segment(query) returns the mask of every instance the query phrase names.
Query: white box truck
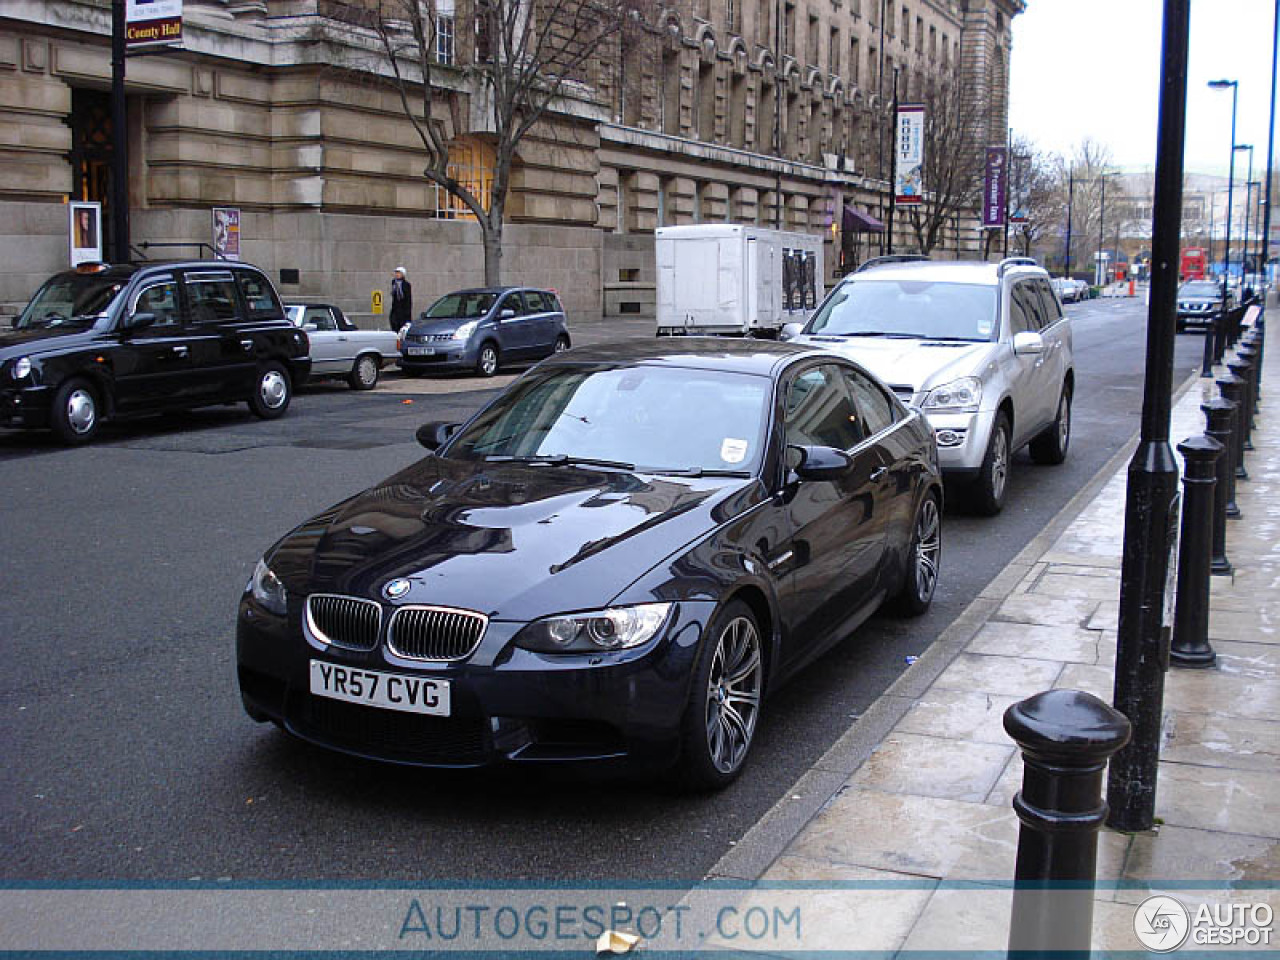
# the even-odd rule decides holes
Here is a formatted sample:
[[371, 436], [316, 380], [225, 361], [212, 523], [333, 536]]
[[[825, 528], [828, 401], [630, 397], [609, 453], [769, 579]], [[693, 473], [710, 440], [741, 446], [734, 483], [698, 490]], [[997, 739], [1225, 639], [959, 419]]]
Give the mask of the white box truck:
[[657, 318], [658, 335], [694, 334], [775, 337], [786, 323], [805, 321], [823, 297], [823, 236], [722, 223], [657, 228], [656, 232]]

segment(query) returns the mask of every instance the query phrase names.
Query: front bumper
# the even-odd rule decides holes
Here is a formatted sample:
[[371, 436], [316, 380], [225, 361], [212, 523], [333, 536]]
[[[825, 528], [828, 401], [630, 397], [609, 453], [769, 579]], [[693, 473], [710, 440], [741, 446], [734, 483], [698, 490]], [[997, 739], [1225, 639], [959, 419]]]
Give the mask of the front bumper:
[[[524, 624], [491, 620], [479, 648], [464, 662], [427, 664], [402, 660], [386, 650], [385, 639], [372, 651], [354, 651], [326, 646], [303, 634], [300, 601], [291, 603], [288, 618], [273, 617], [246, 596], [240, 603], [237, 634], [238, 677], [244, 708], [255, 721], [274, 721], [294, 735], [327, 748], [367, 758], [414, 766], [473, 767], [512, 763], [612, 761], [644, 766], [663, 766], [675, 761], [680, 725], [703, 631], [715, 605], [709, 602], [680, 602], [659, 635], [647, 645], [628, 651], [567, 656], [543, 655], [515, 647], [510, 641]], [[449, 682], [451, 707], [448, 718], [402, 712], [330, 699], [310, 693], [309, 666], [312, 660]]]
[[1189, 311], [1178, 309], [1177, 314], [1178, 324], [1185, 328], [1211, 329], [1217, 315], [1217, 310], [1195, 311]]
[[[467, 342], [451, 341], [438, 341], [425, 344], [404, 343], [399, 360], [400, 368], [408, 370], [447, 370], [468, 369], [474, 367], [478, 360], [479, 346], [473, 339]], [[429, 355], [413, 355], [409, 351], [416, 348], [425, 348], [435, 351]]]
[[939, 464], [944, 473], [956, 476], [972, 476], [980, 469], [987, 450], [997, 411], [987, 410], [974, 413], [929, 413], [925, 415], [935, 432], [939, 457]]
[[14, 386], [0, 390], [0, 426], [20, 428], [45, 428], [49, 425], [52, 400], [52, 392], [45, 386], [18, 387]]

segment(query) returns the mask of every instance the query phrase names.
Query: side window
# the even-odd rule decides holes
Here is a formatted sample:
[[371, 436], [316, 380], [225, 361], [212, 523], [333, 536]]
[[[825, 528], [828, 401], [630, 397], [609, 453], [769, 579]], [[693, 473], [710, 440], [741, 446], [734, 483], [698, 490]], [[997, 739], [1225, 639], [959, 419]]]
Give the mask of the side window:
[[506, 310], [513, 310], [516, 316], [521, 316], [525, 312], [520, 294], [518, 292], [509, 294], [501, 301], [496, 314], [501, 317], [502, 312]]
[[856, 410], [861, 417], [865, 436], [873, 436], [890, 427], [898, 418], [898, 408], [885, 392], [868, 378], [855, 370], [844, 369], [845, 380]]
[[1042, 306], [1045, 327], [1051, 325], [1061, 319], [1061, 308], [1051, 286], [1046, 279], [1039, 279], [1033, 282], [1039, 296]]
[[837, 366], [826, 364], [805, 371], [798, 375], [789, 387], [785, 407], [786, 443], [813, 446], [825, 446], [848, 450], [857, 445], [862, 438], [857, 415]]
[[165, 277], [144, 287], [136, 297], [131, 313], [152, 313], [155, 317], [153, 326], [158, 328], [178, 325], [180, 318], [180, 312], [177, 299], [177, 283], [170, 277]]
[[523, 313], [527, 315], [532, 314], [536, 314], [545, 312], [545, 308], [543, 304], [541, 294], [536, 291], [525, 291], [521, 294], [523, 301]]
[[268, 280], [261, 274], [247, 270], [238, 270], [236, 273], [247, 308], [249, 320], [279, 317], [283, 311], [274, 289]]
[[307, 307], [304, 316], [304, 326], [314, 324], [317, 331], [335, 331], [337, 327], [331, 312], [327, 307]]
[[192, 322], [196, 324], [211, 324], [236, 320], [238, 312], [235, 283], [230, 271], [203, 271], [186, 273], [184, 278], [186, 291]]
[[1010, 332], [1011, 336], [1018, 333], [1028, 331], [1035, 331], [1038, 327], [1035, 314], [1031, 308], [1029, 301], [1029, 291], [1025, 283], [1019, 283], [1012, 288], [1010, 300]]

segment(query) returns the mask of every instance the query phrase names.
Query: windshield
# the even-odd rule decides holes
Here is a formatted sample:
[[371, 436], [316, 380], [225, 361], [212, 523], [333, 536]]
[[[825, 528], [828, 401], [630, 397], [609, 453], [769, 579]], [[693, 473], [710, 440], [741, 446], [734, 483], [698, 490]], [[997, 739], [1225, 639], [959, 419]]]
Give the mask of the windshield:
[[760, 461], [771, 380], [759, 376], [692, 369], [640, 365], [613, 367], [556, 367], [532, 373], [516, 383], [446, 448], [445, 455], [466, 460], [519, 458], [609, 461], [635, 466], [638, 472], [727, 472], [749, 475]]
[[863, 280], [846, 283], [838, 287], [810, 321], [805, 333], [841, 336], [881, 336], [974, 341], [988, 341], [995, 335], [995, 286], [922, 281]]
[[124, 287], [126, 281], [90, 274], [60, 274], [47, 281], [24, 310], [15, 325], [17, 329], [38, 329], [65, 326], [90, 326], [105, 313], [116, 296]]
[[424, 314], [428, 318], [479, 318], [487, 314], [496, 298], [496, 293], [452, 293], [441, 298]]
[[1216, 282], [1198, 281], [1183, 284], [1179, 291], [1179, 296], [1214, 297], [1220, 296], [1221, 291], [1220, 287]]

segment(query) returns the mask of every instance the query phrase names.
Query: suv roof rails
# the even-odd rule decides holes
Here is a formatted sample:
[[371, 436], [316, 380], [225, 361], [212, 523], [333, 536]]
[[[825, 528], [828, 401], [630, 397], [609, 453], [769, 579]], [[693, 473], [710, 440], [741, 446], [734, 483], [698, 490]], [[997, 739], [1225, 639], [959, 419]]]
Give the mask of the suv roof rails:
[[931, 259], [928, 255], [920, 254], [890, 254], [869, 259], [858, 266], [854, 272], [861, 272], [868, 269], [889, 264], [927, 261]]
[[998, 277], [1002, 276], [1008, 268], [1019, 266], [1039, 266], [1038, 262], [1031, 257], [1021, 256], [1003, 258], [998, 265], [997, 272]]

